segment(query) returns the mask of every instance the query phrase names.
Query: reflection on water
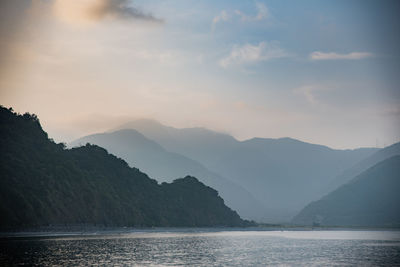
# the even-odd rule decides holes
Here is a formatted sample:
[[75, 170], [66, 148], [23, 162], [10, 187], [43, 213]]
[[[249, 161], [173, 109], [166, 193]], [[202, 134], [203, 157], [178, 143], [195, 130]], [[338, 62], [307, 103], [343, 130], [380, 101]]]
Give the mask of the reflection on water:
[[391, 266], [400, 264], [400, 232], [394, 231], [223, 231], [199, 231], [171, 232], [161, 231], [134, 232], [106, 234], [102, 233], [89, 235], [67, 236], [63, 235], [27, 237], [0, 239], [0, 265], [20, 265], [24, 264], [45, 266], [54, 265], [66, 266], [93, 265], [167, 266], [254, 266], [277, 265], [301, 265], [305, 266], [314, 265], [386, 265]]

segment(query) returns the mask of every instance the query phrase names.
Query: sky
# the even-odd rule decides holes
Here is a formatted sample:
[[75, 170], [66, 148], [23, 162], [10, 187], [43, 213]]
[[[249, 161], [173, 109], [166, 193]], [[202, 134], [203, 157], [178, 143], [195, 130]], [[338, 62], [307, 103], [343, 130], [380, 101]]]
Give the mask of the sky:
[[151, 118], [173, 127], [203, 127], [230, 134], [240, 140], [256, 137], [276, 138], [290, 137], [335, 148], [381, 147], [400, 141], [400, 17], [400, 1], [343, 0], [331, 1], [251, 1], [137, 0], [2, 0], [0, 4], [0, 104], [21, 113], [28, 112], [37, 114], [44, 128], [55, 141], [69, 142], [86, 134], [104, 131], [134, 119]]

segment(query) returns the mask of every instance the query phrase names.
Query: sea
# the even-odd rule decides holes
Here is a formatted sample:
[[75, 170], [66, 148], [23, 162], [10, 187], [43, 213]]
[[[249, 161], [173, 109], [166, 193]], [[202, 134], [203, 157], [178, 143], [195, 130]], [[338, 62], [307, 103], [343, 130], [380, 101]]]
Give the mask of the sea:
[[0, 266], [400, 266], [400, 231], [384, 230], [282, 230], [215, 228], [185, 229], [128, 229], [82, 232], [35, 232], [3, 234], [0, 238]]

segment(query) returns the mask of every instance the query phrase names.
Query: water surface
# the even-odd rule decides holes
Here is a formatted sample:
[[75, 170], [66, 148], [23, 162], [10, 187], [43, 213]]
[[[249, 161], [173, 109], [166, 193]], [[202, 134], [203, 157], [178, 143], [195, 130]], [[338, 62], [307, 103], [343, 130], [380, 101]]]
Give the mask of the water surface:
[[271, 265], [308, 266], [339, 266], [348, 265], [371, 266], [400, 266], [400, 231], [262, 231], [207, 229], [191, 229], [189, 230], [173, 230], [102, 232], [86, 234], [54, 233], [46, 233], [0, 239], [0, 265], [75, 266], [89, 265], [120, 266], [262, 266]]

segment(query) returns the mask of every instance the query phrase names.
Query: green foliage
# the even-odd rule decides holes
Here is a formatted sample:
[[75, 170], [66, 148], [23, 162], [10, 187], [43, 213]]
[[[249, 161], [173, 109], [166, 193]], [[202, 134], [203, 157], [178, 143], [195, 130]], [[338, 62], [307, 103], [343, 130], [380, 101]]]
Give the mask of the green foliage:
[[130, 168], [126, 162], [110, 154], [103, 148], [89, 144], [85, 146], [68, 150], [63, 143], [57, 144], [48, 138], [47, 134], [43, 131], [37, 116], [27, 113], [20, 115], [0, 106], [0, 229], [19, 229], [38, 226], [83, 224], [111, 226], [242, 226], [249, 223], [240, 219], [237, 213], [226, 207], [216, 191], [199, 182], [196, 178], [188, 177], [177, 179], [172, 184], [160, 184], [135, 168]]

